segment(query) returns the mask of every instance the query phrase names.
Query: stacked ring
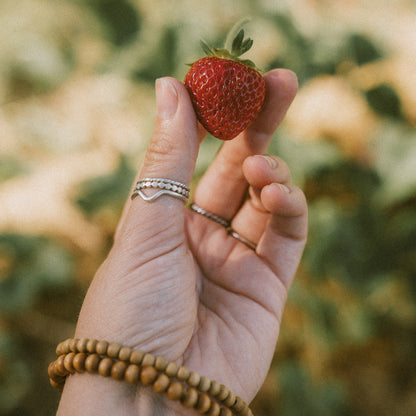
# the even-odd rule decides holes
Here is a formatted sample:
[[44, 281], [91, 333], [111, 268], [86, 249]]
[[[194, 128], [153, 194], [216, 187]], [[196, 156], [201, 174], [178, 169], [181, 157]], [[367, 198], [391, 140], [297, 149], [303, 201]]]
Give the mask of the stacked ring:
[[[189, 187], [179, 182], [167, 179], [159, 178], [143, 178], [138, 180], [132, 194], [131, 199], [133, 199], [138, 195], [147, 202], [152, 202], [158, 198], [163, 195], [169, 195], [182, 200], [186, 202], [189, 197], [190, 191]], [[143, 191], [144, 189], [148, 189], [151, 188], [157, 188], [161, 190], [151, 196], [146, 196]]]

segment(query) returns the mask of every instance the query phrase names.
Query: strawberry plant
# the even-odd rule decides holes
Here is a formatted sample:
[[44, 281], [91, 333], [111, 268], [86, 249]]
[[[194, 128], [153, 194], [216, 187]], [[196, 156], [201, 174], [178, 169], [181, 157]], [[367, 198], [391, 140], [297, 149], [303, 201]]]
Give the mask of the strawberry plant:
[[201, 45], [208, 56], [198, 60], [192, 65], [185, 78], [184, 83], [189, 92], [198, 120], [211, 135], [223, 140], [229, 140], [234, 138], [248, 126], [257, 116], [262, 107], [265, 97], [265, 80], [252, 61], [239, 58], [252, 47], [253, 41], [249, 38], [245, 39], [244, 31], [240, 26], [246, 22], [242, 22], [232, 29], [223, 49], [210, 48], [205, 42], [201, 41]]

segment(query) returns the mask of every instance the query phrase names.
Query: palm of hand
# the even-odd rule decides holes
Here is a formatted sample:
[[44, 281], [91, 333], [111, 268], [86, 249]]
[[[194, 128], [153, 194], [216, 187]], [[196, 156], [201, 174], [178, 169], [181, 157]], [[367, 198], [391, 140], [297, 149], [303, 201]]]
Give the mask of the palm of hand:
[[[144, 305], [138, 304], [137, 316], [148, 318], [150, 322], [137, 322], [136, 334], [143, 334], [143, 327], [153, 328], [154, 333], [149, 332], [146, 338], [157, 341], [157, 345], [150, 345], [142, 339], [138, 344], [169, 357], [191, 369], [227, 385], [237, 394], [252, 398], [260, 387], [271, 360], [279, 329], [280, 317], [286, 294], [284, 286], [267, 265], [256, 253], [227, 235], [224, 228], [192, 212], [186, 212], [186, 242], [156, 261], [168, 272], [152, 278], [151, 297], [159, 299], [152, 310], [139, 311]], [[257, 367], [250, 368], [249, 363], [255, 362]], [[142, 292], [136, 298], [143, 298]]]
[[[120, 270], [120, 251], [127, 251], [126, 246], [111, 253], [91, 285], [77, 328], [77, 337], [90, 336], [119, 342], [156, 355], [161, 355], [228, 386], [233, 392], [246, 398], [253, 398], [261, 384], [269, 366], [278, 334], [280, 317], [286, 294], [284, 286], [267, 265], [256, 253], [226, 234], [225, 229], [215, 223], [192, 212], [186, 212], [186, 237], [171, 238], [164, 251], [155, 256], [152, 260], [135, 265], [130, 261]], [[159, 241], [152, 244], [157, 247], [163, 247], [162, 240], [167, 241], [162, 234], [158, 234]], [[97, 316], [96, 310], [102, 311], [99, 321], [92, 321], [91, 316]], [[105, 286], [100, 282], [102, 274], [107, 281]], [[100, 303], [100, 299], [107, 299], [106, 308]], [[248, 363], [257, 363], [254, 369]], [[88, 317], [86, 324], [82, 317]]]

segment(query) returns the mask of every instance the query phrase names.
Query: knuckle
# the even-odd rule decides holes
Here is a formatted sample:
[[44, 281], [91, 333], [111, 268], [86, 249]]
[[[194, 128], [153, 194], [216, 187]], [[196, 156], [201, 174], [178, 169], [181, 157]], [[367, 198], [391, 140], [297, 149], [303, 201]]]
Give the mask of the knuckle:
[[148, 150], [149, 155], [156, 157], [162, 156], [169, 155], [175, 150], [175, 144], [173, 138], [166, 134], [158, 134], [157, 138], [152, 139], [149, 145]]
[[149, 165], [161, 163], [165, 163], [169, 159], [173, 159], [178, 156], [178, 151], [175, 145], [173, 138], [165, 134], [159, 134], [156, 139], [152, 139], [147, 149], [145, 160], [145, 164]]

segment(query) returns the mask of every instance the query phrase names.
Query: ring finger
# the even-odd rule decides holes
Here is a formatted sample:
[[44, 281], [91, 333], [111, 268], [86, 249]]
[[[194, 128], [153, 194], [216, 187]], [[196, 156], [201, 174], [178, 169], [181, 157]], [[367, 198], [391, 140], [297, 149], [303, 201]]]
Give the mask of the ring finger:
[[284, 187], [290, 184], [290, 172], [285, 162], [281, 159], [277, 157], [266, 155], [256, 155], [246, 159], [243, 165], [243, 172], [250, 186], [249, 190], [250, 196], [244, 203], [233, 219], [231, 225], [232, 229], [245, 238], [257, 244], [265, 229], [270, 217], [270, 213], [263, 205], [261, 201], [261, 192], [264, 187], [273, 183], [277, 183], [281, 186]]

